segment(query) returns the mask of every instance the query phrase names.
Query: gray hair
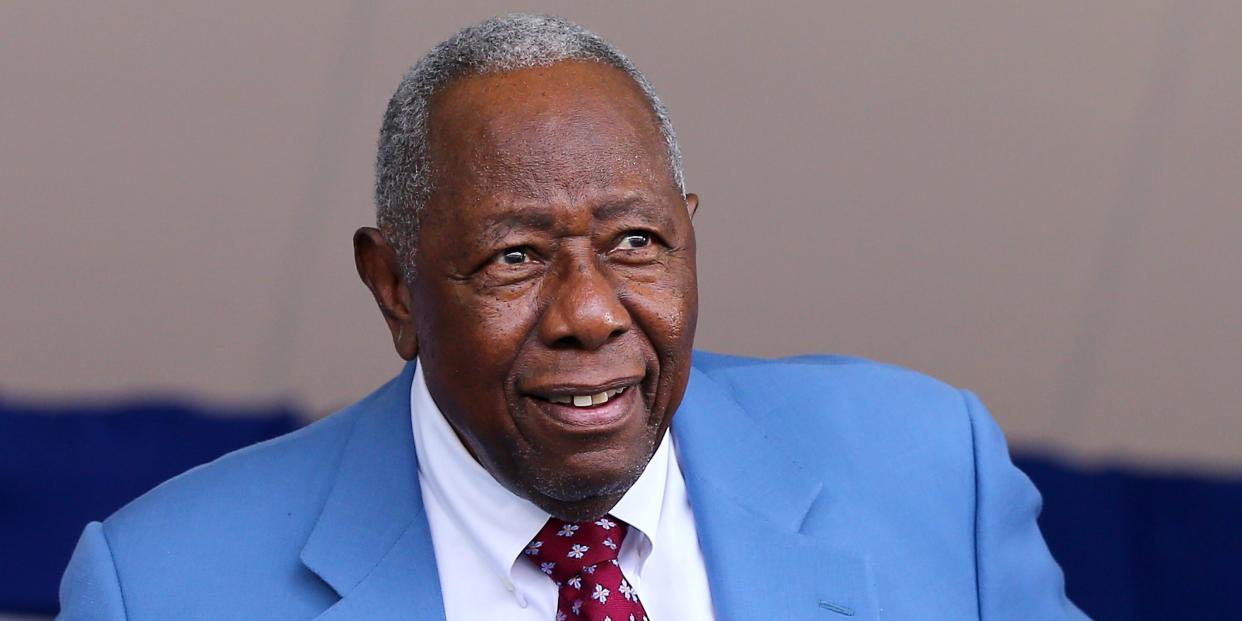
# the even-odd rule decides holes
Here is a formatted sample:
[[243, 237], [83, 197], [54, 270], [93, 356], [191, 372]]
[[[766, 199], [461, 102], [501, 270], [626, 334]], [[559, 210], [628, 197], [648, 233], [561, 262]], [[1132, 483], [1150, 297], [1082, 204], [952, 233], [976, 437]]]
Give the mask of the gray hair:
[[464, 29], [434, 47], [409, 69], [389, 102], [381, 127], [378, 143], [375, 195], [378, 227], [399, 256], [406, 279], [412, 279], [419, 224], [432, 190], [432, 174], [428, 151], [429, 102], [438, 91], [460, 77], [541, 66], [569, 60], [598, 62], [621, 70], [634, 80], [650, 105], [666, 145], [671, 178], [684, 196], [685, 188], [681, 153], [668, 113], [646, 77], [614, 45], [574, 23], [559, 17], [516, 13], [490, 19]]

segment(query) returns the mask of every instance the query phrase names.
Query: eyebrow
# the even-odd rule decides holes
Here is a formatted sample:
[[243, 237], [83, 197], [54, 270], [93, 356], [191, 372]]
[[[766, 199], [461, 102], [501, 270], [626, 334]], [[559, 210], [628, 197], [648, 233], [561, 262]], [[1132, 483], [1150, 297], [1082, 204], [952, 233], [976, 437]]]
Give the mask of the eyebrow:
[[593, 208], [592, 213], [596, 220], [606, 221], [618, 219], [635, 211], [648, 211], [642, 208], [648, 205], [643, 194], [631, 194], [624, 197], [614, 200], [604, 202], [597, 205]]
[[524, 207], [514, 209], [488, 219], [483, 229], [490, 235], [499, 236], [513, 229], [548, 229], [555, 225], [555, 216], [548, 210], [538, 207]]
[[[486, 238], [497, 239], [514, 230], [545, 230], [553, 228], [557, 221], [552, 209], [542, 205], [514, 207], [489, 219], [484, 226]], [[650, 202], [645, 194], [631, 194], [620, 198], [599, 203], [592, 208], [592, 216], [599, 221], [614, 221], [631, 215], [657, 222], [664, 223], [668, 218], [667, 210]]]

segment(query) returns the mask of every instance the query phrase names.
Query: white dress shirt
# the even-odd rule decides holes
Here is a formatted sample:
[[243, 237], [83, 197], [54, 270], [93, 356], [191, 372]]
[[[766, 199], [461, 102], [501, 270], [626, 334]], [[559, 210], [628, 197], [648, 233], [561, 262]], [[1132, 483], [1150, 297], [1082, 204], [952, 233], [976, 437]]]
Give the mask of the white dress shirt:
[[[518, 621], [554, 621], [559, 597], [554, 583], [521, 555], [524, 549], [550, 517], [548, 513], [504, 488], [470, 456], [432, 399], [419, 364], [411, 385], [411, 421], [418, 459], [419, 482], [432, 537], [447, 621], [502, 619]], [[637, 592], [651, 621], [712, 621], [713, 615], [708, 581], [693, 516], [670, 433], [666, 435], [645, 470], [610, 513], [631, 526], [619, 553], [620, 568]]]

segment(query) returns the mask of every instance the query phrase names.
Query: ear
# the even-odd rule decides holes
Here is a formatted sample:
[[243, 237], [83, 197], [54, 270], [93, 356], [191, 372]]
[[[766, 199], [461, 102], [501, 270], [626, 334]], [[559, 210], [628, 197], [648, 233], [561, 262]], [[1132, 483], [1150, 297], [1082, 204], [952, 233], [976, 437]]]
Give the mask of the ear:
[[395, 251], [387, 242], [379, 230], [371, 227], [362, 227], [355, 232], [353, 239], [356, 266], [359, 276], [372, 294], [390, 330], [397, 353], [405, 360], [411, 360], [418, 354], [417, 329], [412, 304], [412, 297]]
[[686, 205], [691, 219], [693, 219], [699, 204], [699, 200], [697, 195], [693, 193], [687, 193], [685, 196]]

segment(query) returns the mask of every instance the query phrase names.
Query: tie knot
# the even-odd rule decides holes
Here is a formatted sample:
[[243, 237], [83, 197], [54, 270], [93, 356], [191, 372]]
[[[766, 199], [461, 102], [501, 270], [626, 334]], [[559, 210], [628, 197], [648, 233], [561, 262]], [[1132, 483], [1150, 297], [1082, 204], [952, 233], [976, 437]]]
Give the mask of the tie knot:
[[616, 563], [618, 552], [629, 526], [607, 514], [598, 520], [582, 522], [568, 522], [552, 517], [529, 544], [524, 552], [524, 556], [558, 583], [564, 583], [584, 572], [593, 573], [596, 565], [607, 562]]

